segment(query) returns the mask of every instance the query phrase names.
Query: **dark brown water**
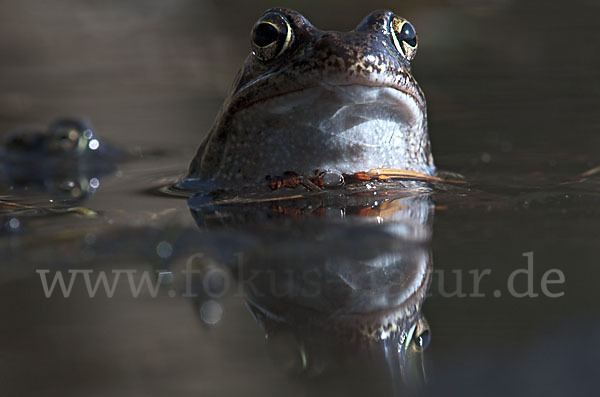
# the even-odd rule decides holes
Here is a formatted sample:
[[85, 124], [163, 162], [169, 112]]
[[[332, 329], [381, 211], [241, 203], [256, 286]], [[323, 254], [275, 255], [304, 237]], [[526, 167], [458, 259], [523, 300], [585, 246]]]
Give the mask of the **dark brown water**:
[[[130, 154], [117, 173], [103, 177], [96, 192], [83, 201], [62, 205], [40, 190], [0, 190], [0, 395], [328, 395], [440, 395], [588, 395], [594, 393], [600, 347], [598, 246], [600, 225], [600, 173], [589, 172], [600, 165], [600, 97], [599, 6], [593, 1], [558, 2], [516, 1], [321, 2], [305, 1], [239, 3], [199, 1], [106, 2], [91, 4], [62, 0], [51, 3], [27, 1], [0, 4], [0, 131], [6, 132], [23, 125], [43, 127], [57, 116], [83, 116], [91, 120], [100, 138]], [[311, 203], [295, 209], [267, 206], [268, 210], [220, 210], [228, 216], [194, 219], [185, 199], [156, 194], [155, 190], [182, 175], [212, 121], [236, 71], [248, 51], [248, 30], [265, 9], [274, 5], [290, 6], [304, 13], [319, 28], [349, 30], [374, 8], [389, 8], [411, 20], [420, 34], [420, 48], [412, 69], [427, 96], [431, 138], [438, 168], [464, 174], [469, 185], [436, 187], [425, 203], [407, 205], [414, 228], [402, 235], [397, 246], [372, 223], [364, 224], [353, 215], [359, 210], [346, 202], [346, 218], [339, 218], [339, 199], [320, 205], [317, 217]], [[319, 263], [347, 282], [364, 280], [362, 271], [344, 262], [379, 252], [397, 261], [432, 257], [433, 280], [422, 310], [431, 328], [431, 344], [422, 355], [403, 357], [391, 343], [338, 345], [336, 341], [298, 322], [292, 305], [278, 310], [292, 325], [276, 328], [264, 317], [258, 325], [244, 298], [231, 293], [219, 299], [181, 297], [187, 286], [179, 277], [153, 297], [146, 290], [133, 299], [124, 275], [111, 299], [101, 292], [89, 299], [84, 282], [75, 282], [70, 297], [45, 297], [39, 273], [74, 270], [151, 272], [160, 269], [176, 274], [194, 254], [204, 253], [209, 268], [234, 263], [239, 252], [264, 266]], [[379, 286], [397, 273], [369, 271]], [[487, 271], [476, 290], [473, 276]], [[333, 300], [316, 300], [325, 312]], [[543, 277], [560, 281], [542, 288]], [[376, 260], [370, 269], [386, 269]], [[344, 302], [355, 296], [343, 290]]]

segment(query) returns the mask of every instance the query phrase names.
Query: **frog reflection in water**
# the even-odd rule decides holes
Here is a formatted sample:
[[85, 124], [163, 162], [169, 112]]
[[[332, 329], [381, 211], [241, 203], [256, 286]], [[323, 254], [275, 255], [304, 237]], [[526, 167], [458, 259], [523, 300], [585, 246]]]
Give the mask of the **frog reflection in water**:
[[247, 58], [211, 130], [192, 161], [184, 186], [195, 182], [222, 187], [239, 187], [256, 184], [269, 175], [279, 175], [291, 171], [302, 176], [314, 175], [315, 171], [337, 175], [386, 168], [400, 169], [431, 175], [435, 172], [427, 129], [425, 98], [412, 74], [410, 64], [417, 51], [417, 36], [411, 23], [389, 11], [384, 10], [371, 13], [351, 32], [322, 31], [312, 26], [306, 18], [294, 10], [275, 8], [269, 10], [256, 22], [251, 33], [252, 52]]
[[[327, 189], [319, 194], [278, 201], [269, 200], [241, 201], [234, 199], [210, 201], [200, 194], [190, 199], [190, 207], [199, 227], [224, 237], [226, 241], [210, 240], [205, 252], [214, 252], [215, 245], [220, 247], [214, 260], [196, 261], [194, 291], [199, 295], [197, 306], [207, 324], [214, 323], [215, 296], [222, 297], [221, 290], [242, 292], [251, 311], [266, 333], [269, 351], [281, 367], [307, 375], [318, 375], [349, 362], [371, 363], [368, 368], [388, 367], [390, 372], [378, 376], [392, 376], [392, 384], [417, 385], [422, 377], [422, 351], [428, 343], [429, 329], [421, 312], [432, 275], [432, 257], [430, 249], [434, 208], [428, 193], [414, 192], [399, 187], [375, 192], [355, 191], [348, 189]], [[223, 269], [237, 280], [237, 285], [229, 287], [229, 281], [218, 287]]]
[[79, 119], [60, 119], [50, 124], [47, 131], [19, 130], [7, 135], [0, 150], [0, 180], [11, 186], [45, 190], [53, 196], [73, 198], [83, 198], [98, 187], [99, 178], [114, 171], [118, 151], [105, 145], [98, 139], [89, 123]]

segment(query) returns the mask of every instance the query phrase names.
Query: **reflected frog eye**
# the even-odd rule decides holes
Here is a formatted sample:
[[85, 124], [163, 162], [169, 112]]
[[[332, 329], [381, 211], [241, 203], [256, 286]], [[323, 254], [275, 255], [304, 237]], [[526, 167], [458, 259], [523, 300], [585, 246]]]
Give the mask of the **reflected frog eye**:
[[429, 329], [425, 329], [427, 330], [423, 330], [420, 334], [414, 336], [413, 340], [415, 347], [418, 351], [422, 351], [426, 349], [429, 344], [431, 340]]
[[431, 341], [430, 328], [426, 320], [423, 316], [420, 316], [416, 323], [410, 331], [409, 334], [410, 338], [406, 341], [417, 351], [421, 351], [425, 350]]
[[392, 20], [390, 24], [390, 29], [395, 48], [404, 58], [410, 61], [415, 57], [418, 45], [418, 40], [416, 32], [411, 23], [404, 19], [396, 16]]
[[271, 60], [276, 58], [289, 48], [294, 38], [292, 29], [286, 18], [282, 15], [275, 12], [265, 14], [265, 15], [255, 23], [251, 33], [251, 38], [253, 54], [259, 59], [264, 62]]

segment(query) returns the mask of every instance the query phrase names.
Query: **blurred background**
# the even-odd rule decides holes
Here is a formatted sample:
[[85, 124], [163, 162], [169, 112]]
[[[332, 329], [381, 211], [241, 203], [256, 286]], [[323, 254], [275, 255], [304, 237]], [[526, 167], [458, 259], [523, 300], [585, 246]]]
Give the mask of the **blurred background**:
[[486, 151], [496, 161], [521, 151], [552, 153], [572, 147], [585, 154], [597, 146], [600, 115], [596, 112], [600, 91], [598, 42], [600, 33], [596, 2], [580, 0], [570, 2], [497, 0], [334, 1], [255, 1], [251, 2], [172, 0], [83, 2], [66, 0], [49, 1], [5, 1], [0, 4], [0, 132], [21, 124], [45, 124], [56, 115], [86, 115], [103, 135], [120, 143], [149, 145], [160, 142], [195, 146], [206, 132], [237, 71], [249, 51], [249, 31], [255, 20], [270, 6], [283, 6], [298, 9], [321, 29], [350, 30], [373, 9], [388, 8], [411, 20], [419, 33], [420, 47], [412, 69], [428, 98], [431, 135], [438, 164], [444, 155], [469, 154], [474, 162]]

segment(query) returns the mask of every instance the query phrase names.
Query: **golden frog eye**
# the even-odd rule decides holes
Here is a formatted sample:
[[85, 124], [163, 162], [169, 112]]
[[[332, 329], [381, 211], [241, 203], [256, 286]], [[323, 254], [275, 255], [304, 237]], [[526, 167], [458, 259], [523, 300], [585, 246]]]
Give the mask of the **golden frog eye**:
[[418, 40], [416, 32], [412, 24], [403, 18], [395, 16], [391, 21], [390, 26], [391, 35], [395, 46], [399, 53], [410, 62], [415, 57], [418, 45]]
[[262, 61], [265, 62], [276, 58], [289, 48], [293, 41], [293, 31], [288, 21], [282, 14], [275, 12], [271, 12], [266, 14], [258, 20], [252, 29], [251, 34], [252, 51], [255, 56]]

